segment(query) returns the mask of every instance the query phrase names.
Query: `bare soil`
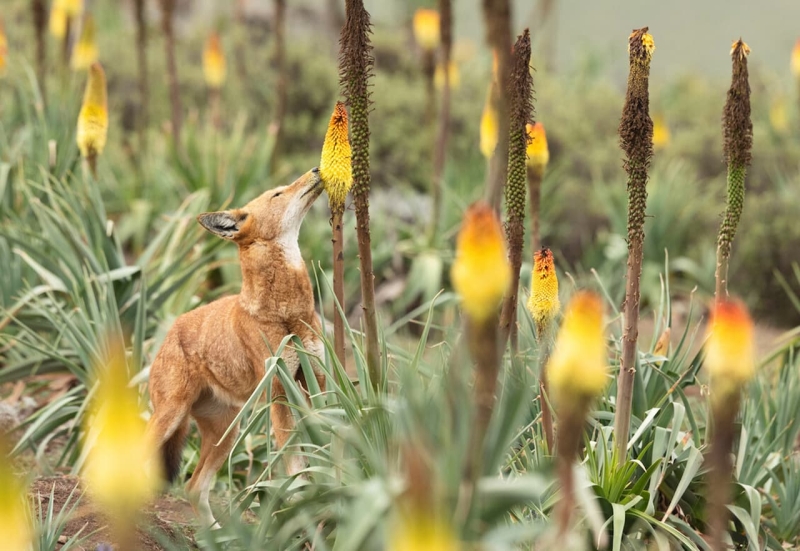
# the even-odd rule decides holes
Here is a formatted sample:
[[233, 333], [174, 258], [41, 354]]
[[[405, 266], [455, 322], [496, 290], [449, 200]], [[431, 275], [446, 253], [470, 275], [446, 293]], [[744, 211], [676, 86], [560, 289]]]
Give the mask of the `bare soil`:
[[[71, 475], [36, 478], [30, 488], [30, 495], [36, 512], [42, 511], [44, 516], [52, 503], [54, 516], [65, 508], [72, 512], [59, 542], [64, 543], [77, 534], [82, 538], [81, 543], [72, 549], [94, 551], [100, 544], [109, 544], [110, 540], [106, 521], [93, 504], [90, 496], [84, 493], [79, 478]], [[191, 534], [191, 522], [193, 515], [190, 505], [185, 501], [169, 495], [163, 495], [143, 513], [143, 519], [137, 532], [137, 550], [148, 551], [164, 551], [165, 549], [153, 535], [157, 533], [176, 543], [190, 542], [190, 548], [197, 549]]]

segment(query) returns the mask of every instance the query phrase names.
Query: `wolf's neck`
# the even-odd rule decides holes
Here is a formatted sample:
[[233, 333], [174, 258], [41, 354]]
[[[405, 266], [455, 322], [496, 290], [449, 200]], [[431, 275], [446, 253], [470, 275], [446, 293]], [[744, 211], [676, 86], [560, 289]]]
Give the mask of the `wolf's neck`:
[[254, 243], [246, 248], [240, 248], [239, 252], [242, 274], [242, 285], [240, 295], [240, 302], [247, 311], [258, 318], [271, 313], [276, 307], [297, 300], [301, 300], [305, 297], [296, 296], [299, 279], [308, 279], [307, 271], [296, 238], [289, 236], [274, 241]]

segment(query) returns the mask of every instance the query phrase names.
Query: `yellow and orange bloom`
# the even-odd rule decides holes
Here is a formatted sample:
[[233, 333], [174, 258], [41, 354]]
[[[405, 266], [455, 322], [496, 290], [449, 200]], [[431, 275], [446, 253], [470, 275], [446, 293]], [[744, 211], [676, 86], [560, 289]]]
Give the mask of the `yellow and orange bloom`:
[[57, 2], [51, 7], [49, 18], [49, 33], [55, 38], [60, 40], [64, 38], [66, 34], [67, 20], [67, 16], [63, 9], [59, 7], [58, 2]]
[[795, 78], [800, 79], [800, 38], [798, 38], [792, 51], [791, 60], [791, 72]]
[[136, 513], [157, 493], [161, 481], [160, 464], [156, 443], [149, 439], [146, 432], [146, 424], [140, 413], [136, 388], [129, 387], [124, 350], [121, 343], [112, 342], [110, 358], [106, 365], [98, 366], [97, 385], [84, 424], [85, 444], [88, 448], [86, 461], [82, 475], [93, 498], [119, 529], [130, 528]]
[[224, 84], [226, 77], [226, 61], [219, 35], [215, 32], [210, 34], [206, 42], [203, 54], [203, 68], [205, 80], [208, 87], [212, 89], [220, 89]]
[[546, 134], [544, 125], [539, 121], [532, 125], [529, 122], [526, 126], [528, 137], [528, 143], [526, 151], [527, 155], [527, 165], [530, 167], [540, 169], [542, 172], [549, 162], [549, 152]]
[[105, 73], [101, 65], [96, 62], [90, 68], [82, 105], [79, 115], [77, 127], [77, 142], [82, 156], [88, 161], [94, 173], [96, 159], [103, 151], [107, 140], [108, 120], [107, 93]]
[[440, 17], [437, 10], [421, 8], [416, 10], [413, 19], [413, 29], [416, 42], [426, 51], [430, 51], [434, 50], [439, 46], [440, 40]]
[[571, 300], [566, 310], [563, 322], [556, 339], [553, 353], [548, 364], [548, 371], [551, 387], [557, 407], [569, 409], [602, 393], [609, 380], [609, 374], [603, 318], [603, 308], [601, 300], [595, 293], [580, 290]]
[[655, 150], [662, 150], [671, 144], [671, 132], [662, 114], [658, 114], [653, 117], [653, 145]]
[[[449, 76], [451, 90], [457, 89], [460, 84], [460, 73], [459, 68], [456, 62], [451, 60], [448, 66], [448, 70], [447, 72]], [[436, 67], [434, 75], [434, 84], [437, 90], [441, 90], [444, 86], [445, 74], [444, 66], [440, 63]]]
[[543, 248], [534, 254], [534, 264], [531, 281], [531, 294], [527, 306], [538, 329], [543, 328], [553, 321], [560, 311], [561, 307], [558, 294], [558, 281], [552, 252], [547, 248]]
[[511, 270], [508, 262], [505, 241], [501, 225], [493, 209], [485, 203], [479, 202], [470, 206], [465, 213], [457, 240], [456, 257], [451, 270], [451, 279], [455, 289], [462, 299], [462, 308], [471, 319], [477, 322], [485, 322], [496, 316], [499, 304], [511, 281]]
[[6, 72], [7, 68], [8, 42], [6, 37], [4, 24], [2, 19], [0, 17], [0, 77], [4, 76]]
[[712, 400], [724, 401], [737, 393], [755, 375], [755, 359], [753, 329], [753, 323], [745, 305], [737, 300], [723, 300], [715, 303], [709, 323], [708, 338], [706, 344], [704, 365], [710, 376]]
[[73, 51], [71, 61], [71, 66], [73, 70], [86, 70], [99, 59], [99, 53], [96, 41], [96, 31], [94, 19], [90, 14], [87, 14], [83, 22], [80, 37]]
[[2, 534], [2, 549], [19, 550], [27, 550], [32, 549], [33, 540], [32, 519], [30, 513], [25, 485], [21, 479], [14, 473], [11, 461], [7, 457], [9, 447], [2, 434], [0, 434], [0, 534]]
[[320, 164], [320, 177], [328, 195], [331, 209], [340, 209], [344, 207], [346, 197], [352, 186], [353, 182], [351, 160], [351, 147], [348, 135], [348, 115], [344, 103], [337, 102], [330, 120], [323, 146]]

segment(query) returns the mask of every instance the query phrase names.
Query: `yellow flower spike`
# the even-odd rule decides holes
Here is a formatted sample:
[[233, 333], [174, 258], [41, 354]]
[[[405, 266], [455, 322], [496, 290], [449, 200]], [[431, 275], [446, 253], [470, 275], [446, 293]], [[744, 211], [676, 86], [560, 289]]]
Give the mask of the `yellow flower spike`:
[[755, 360], [753, 330], [753, 323], [747, 310], [743, 303], [737, 300], [722, 300], [714, 306], [709, 324], [708, 339], [706, 344], [704, 365], [711, 379], [712, 401], [725, 401], [737, 393], [755, 374]]
[[12, 463], [7, 457], [10, 447], [0, 432], [0, 534], [2, 534], [2, 549], [17, 550], [27, 550], [32, 549], [33, 537], [32, 524], [25, 485], [21, 479], [14, 474]]
[[348, 114], [343, 102], [337, 102], [330, 120], [323, 146], [320, 164], [320, 176], [329, 198], [329, 204], [332, 210], [343, 208], [347, 194], [352, 186], [353, 182], [351, 162], [351, 148], [348, 133]]
[[667, 147], [671, 141], [671, 132], [662, 114], [656, 114], [653, 118], [653, 145], [655, 150], [661, 150]]
[[792, 51], [791, 60], [791, 70], [793, 75], [798, 79], [800, 79], [800, 38], [798, 38]]
[[565, 313], [563, 322], [557, 336], [553, 352], [548, 365], [548, 372], [555, 401], [559, 408], [568, 408], [578, 406], [584, 401], [600, 394], [608, 383], [608, 366], [603, 319], [603, 309], [601, 300], [595, 293], [580, 290], [571, 300]]
[[226, 61], [219, 35], [215, 32], [209, 35], [204, 48], [203, 57], [203, 68], [205, 80], [208, 87], [214, 89], [220, 89], [226, 80]]
[[528, 309], [533, 318], [538, 330], [553, 321], [560, 311], [561, 306], [558, 295], [558, 281], [552, 253], [546, 246], [534, 254], [534, 264], [531, 281], [531, 295], [527, 304]]
[[94, 19], [90, 14], [87, 14], [83, 22], [80, 38], [76, 45], [72, 54], [71, 63], [72, 70], [86, 70], [99, 59], [99, 53], [96, 41], [96, 31]]
[[51, 9], [49, 19], [49, 31], [52, 36], [57, 39], [60, 40], [64, 38], [66, 34], [67, 20], [67, 16], [62, 7], [59, 6], [60, 2], [55, 2]]
[[[459, 68], [456, 62], [451, 60], [448, 66], [448, 70], [451, 90], [457, 89], [460, 84], [460, 73]], [[438, 64], [436, 67], [434, 77], [434, 84], [437, 90], [443, 89], [444, 85], [445, 70], [442, 64]]]
[[771, 102], [769, 114], [770, 125], [775, 132], [779, 134], [787, 134], [790, 129], [786, 102], [783, 97], [777, 97]]
[[539, 121], [532, 125], [529, 122], [526, 126], [528, 136], [527, 155], [527, 165], [533, 167], [544, 169], [547, 165], [549, 161], [549, 152], [546, 134], [544, 125]]
[[157, 493], [160, 485], [160, 463], [155, 442], [149, 440], [146, 433], [146, 424], [140, 415], [137, 390], [129, 386], [124, 351], [121, 343], [112, 342], [110, 355], [107, 365], [98, 366], [97, 384], [85, 421], [84, 429], [86, 437], [85, 445], [89, 447], [82, 475], [93, 498], [102, 511], [106, 512], [116, 530], [123, 533], [133, 528], [135, 514]]
[[655, 47], [654, 40], [652, 35], [648, 33], [644, 33], [642, 36], [642, 43], [648, 55], [652, 57], [653, 51], [654, 53]]
[[500, 301], [508, 289], [511, 278], [511, 270], [508, 262], [504, 237], [500, 223], [493, 209], [484, 202], [476, 202], [467, 209], [457, 239], [456, 257], [451, 270], [451, 279], [455, 289], [461, 297], [463, 310], [476, 322], [484, 322], [496, 315]]
[[7, 64], [8, 45], [4, 24], [2, 18], [0, 18], [0, 77], [4, 76], [6, 72]]
[[480, 125], [480, 151], [487, 160], [493, 157], [498, 141], [498, 115], [497, 110], [492, 101], [492, 94], [490, 90], [483, 110]]
[[413, 19], [413, 29], [416, 42], [425, 50], [430, 51], [434, 50], [439, 46], [440, 40], [440, 17], [437, 10], [421, 8], [416, 10]]
[[84, 6], [83, 0], [56, 0], [56, 4], [60, 4], [66, 16], [73, 18], [78, 17], [82, 14]]
[[81, 154], [88, 162], [93, 173], [96, 173], [96, 158], [102, 153], [106, 143], [108, 126], [107, 94], [105, 73], [101, 65], [96, 62], [89, 69], [88, 79], [83, 101], [78, 120], [77, 129], [77, 141]]

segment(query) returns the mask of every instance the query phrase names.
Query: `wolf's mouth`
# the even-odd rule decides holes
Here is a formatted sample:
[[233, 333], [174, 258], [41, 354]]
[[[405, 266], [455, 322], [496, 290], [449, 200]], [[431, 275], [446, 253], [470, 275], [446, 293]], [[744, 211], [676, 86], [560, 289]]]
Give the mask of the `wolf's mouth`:
[[301, 196], [301, 197], [305, 197], [307, 195], [320, 188], [322, 184], [321, 179], [318, 177], [315, 183], [304, 192]]

